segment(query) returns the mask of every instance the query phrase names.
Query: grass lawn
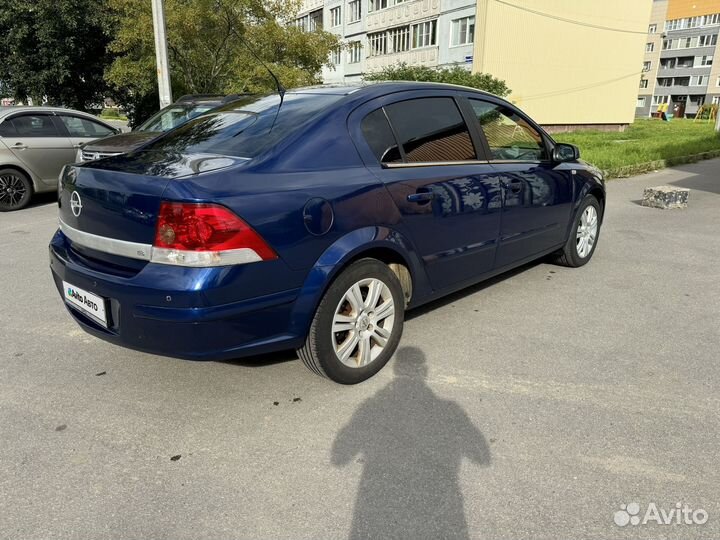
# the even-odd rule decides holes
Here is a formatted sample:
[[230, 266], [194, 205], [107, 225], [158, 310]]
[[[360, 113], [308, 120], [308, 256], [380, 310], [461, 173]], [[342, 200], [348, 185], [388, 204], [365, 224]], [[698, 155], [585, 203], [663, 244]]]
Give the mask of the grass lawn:
[[[703, 158], [720, 156], [720, 137], [714, 131], [714, 122], [673, 119], [669, 123], [654, 119], [638, 119], [623, 132], [584, 131], [572, 133], [559, 133], [553, 136], [559, 142], [575, 144], [580, 148], [581, 158], [604, 170], [609, 178], [633, 175], [665, 167], [698, 160]], [[696, 155], [710, 152], [702, 157]]]

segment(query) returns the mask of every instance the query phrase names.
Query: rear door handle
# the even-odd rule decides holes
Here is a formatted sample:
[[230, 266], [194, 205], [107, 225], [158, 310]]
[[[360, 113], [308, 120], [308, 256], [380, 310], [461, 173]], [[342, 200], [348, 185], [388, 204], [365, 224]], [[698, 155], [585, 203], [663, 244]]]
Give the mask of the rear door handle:
[[11, 147], [13, 148], [11, 149], [19, 150], [23, 150], [28, 148], [28, 146], [21, 143], [17, 143]]
[[434, 193], [430, 191], [426, 192], [419, 192], [407, 195], [407, 202], [422, 203], [431, 201], [434, 197]]

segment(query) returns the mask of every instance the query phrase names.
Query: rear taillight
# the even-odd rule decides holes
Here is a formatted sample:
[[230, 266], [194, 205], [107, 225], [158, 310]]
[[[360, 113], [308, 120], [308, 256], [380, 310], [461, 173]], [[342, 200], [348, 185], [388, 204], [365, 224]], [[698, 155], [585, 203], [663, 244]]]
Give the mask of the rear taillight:
[[152, 262], [197, 267], [230, 265], [277, 259], [277, 253], [246, 223], [226, 207], [207, 203], [183, 203], [161, 202], [152, 252]]

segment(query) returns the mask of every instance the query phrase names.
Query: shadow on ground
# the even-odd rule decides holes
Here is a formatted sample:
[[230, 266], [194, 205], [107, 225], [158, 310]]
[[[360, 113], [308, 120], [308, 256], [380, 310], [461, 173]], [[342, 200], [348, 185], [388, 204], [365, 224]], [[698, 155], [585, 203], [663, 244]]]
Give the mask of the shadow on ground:
[[697, 165], [693, 167], [685, 166], [677, 166], [672, 169], [689, 173], [689, 176], [680, 180], [669, 182], [669, 184], [674, 186], [713, 193], [720, 194], [720, 179], [713, 175], [705, 174], [701, 171], [699, 171]]
[[394, 364], [395, 379], [362, 404], [338, 434], [332, 447], [331, 458], [333, 465], [340, 467], [355, 461], [362, 464], [363, 469], [355, 504], [350, 538], [469, 538], [459, 477], [463, 457], [480, 466], [488, 466], [491, 460], [488, 446], [484, 437], [457, 403], [439, 397], [426, 385], [427, 369], [424, 353], [415, 347], [405, 347], [398, 350]]

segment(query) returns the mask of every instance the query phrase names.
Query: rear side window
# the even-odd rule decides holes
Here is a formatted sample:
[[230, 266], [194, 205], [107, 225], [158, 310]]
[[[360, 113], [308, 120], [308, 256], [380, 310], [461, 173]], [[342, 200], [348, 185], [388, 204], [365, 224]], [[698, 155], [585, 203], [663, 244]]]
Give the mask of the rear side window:
[[525, 120], [516, 113], [507, 107], [476, 99], [469, 99], [472, 107], [488, 142], [492, 159], [497, 160], [540, 161], [548, 159], [547, 150], [541, 134]]
[[379, 162], [384, 163], [401, 162], [402, 160], [396, 141], [384, 112], [383, 109], [379, 109], [366, 116], [363, 120], [361, 125], [364, 136]]
[[99, 123], [86, 119], [74, 116], [59, 115], [59, 116], [71, 137], [88, 138], [96, 138], [105, 137], [114, 133], [115, 132]]
[[385, 109], [405, 154], [407, 162], [438, 162], [476, 160], [476, 153], [467, 127], [454, 100], [448, 97], [434, 97], [409, 100], [388, 105]]
[[40, 114], [27, 114], [14, 117], [12, 121], [17, 133], [17, 137], [59, 137], [60, 135], [53, 122], [51, 116]]

